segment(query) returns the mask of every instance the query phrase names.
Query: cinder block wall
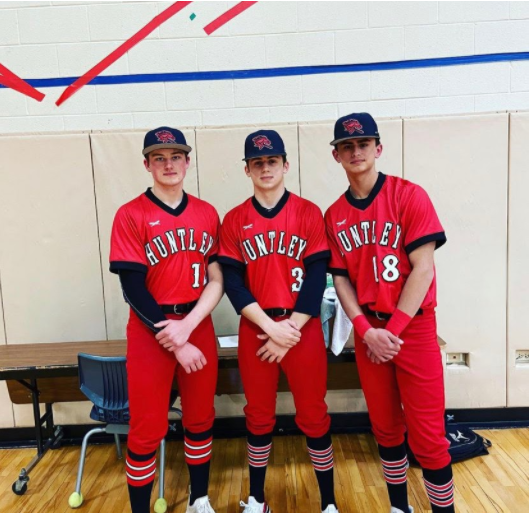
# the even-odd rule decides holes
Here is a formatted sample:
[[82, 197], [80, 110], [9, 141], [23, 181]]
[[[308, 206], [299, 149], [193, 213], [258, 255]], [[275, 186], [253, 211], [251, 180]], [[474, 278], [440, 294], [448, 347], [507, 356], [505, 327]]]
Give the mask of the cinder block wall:
[[[55, 103], [65, 87], [42, 87], [46, 97], [41, 104], [9, 89], [0, 88], [0, 133], [143, 128], [164, 124], [190, 126], [253, 124], [330, 120], [351, 111], [368, 110], [379, 117], [435, 115], [528, 109], [528, 61], [509, 61], [469, 65], [286, 77], [184, 82], [165, 82], [86, 86], [58, 108]], [[469, 2], [258, 2], [208, 37], [203, 28], [237, 2], [194, 2], [175, 15], [103, 72], [103, 76], [204, 71], [223, 71], [345, 64], [376, 63], [528, 51], [528, 1]], [[170, 5], [172, 2], [9, 2], [0, 3], [0, 62], [24, 79], [74, 77], [82, 75]]]
[[[384, 150], [377, 169], [418, 182], [429, 192], [448, 235], [448, 243], [436, 255], [439, 297], [439, 335], [447, 342], [446, 353], [466, 353], [469, 365], [446, 368], [447, 406], [467, 408], [514, 406], [528, 406], [528, 365], [516, 363], [517, 350], [528, 350], [528, 112], [417, 118], [378, 119]], [[100, 132], [0, 136], [0, 240], [5, 241], [0, 248], [0, 344], [16, 344], [35, 343], [124, 338], [128, 309], [122, 298], [117, 278], [107, 271], [111, 223], [118, 206], [142, 193], [152, 180], [143, 167], [141, 150], [144, 131]], [[194, 150], [185, 189], [212, 203], [221, 215], [253, 193], [241, 161], [244, 137], [253, 126], [217, 128], [188, 127], [184, 132]], [[283, 135], [291, 164], [287, 179], [287, 188], [312, 200], [324, 211], [348, 186], [343, 169], [331, 158], [329, 142], [334, 123], [271, 124]], [[11, 405], [4, 382], [0, 382], [0, 427], [32, 425], [31, 407]], [[331, 411], [357, 411], [366, 409], [360, 391], [330, 392], [328, 398]], [[217, 335], [236, 333], [238, 320], [226, 297], [213, 314]], [[54, 405], [58, 423], [86, 423], [90, 406], [86, 403]], [[242, 414], [243, 396], [217, 397], [218, 415]], [[295, 411], [289, 394], [280, 394], [279, 412]]]

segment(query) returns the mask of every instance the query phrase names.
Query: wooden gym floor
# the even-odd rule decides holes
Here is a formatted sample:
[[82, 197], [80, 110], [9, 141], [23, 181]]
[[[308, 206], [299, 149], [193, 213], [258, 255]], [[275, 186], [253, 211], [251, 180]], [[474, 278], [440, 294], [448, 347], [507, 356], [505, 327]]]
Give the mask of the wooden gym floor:
[[[481, 430], [479, 432], [494, 443], [489, 455], [454, 464], [456, 510], [462, 513], [496, 512], [517, 513], [529, 512], [529, 429]], [[64, 513], [72, 511], [68, 505], [68, 497], [74, 491], [80, 447], [65, 447], [48, 453], [32, 473], [27, 492], [24, 496], [15, 496], [10, 489], [20, 469], [34, 455], [34, 449], [18, 449], [0, 450], [0, 513]], [[374, 439], [371, 434], [333, 435], [335, 458], [335, 490], [340, 513], [369, 512], [389, 513], [389, 506]], [[266, 494], [273, 513], [320, 513], [320, 507], [317, 483], [305, 447], [305, 439], [301, 436], [275, 437], [267, 474]], [[83, 513], [130, 513], [122, 460], [118, 460], [114, 445], [89, 446], [82, 489], [85, 500], [78, 512]], [[216, 513], [240, 513], [239, 500], [246, 499], [249, 484], [246, 462], [246, 440], [240, 439], [215, 439], [210, 481], [210, 498]], [[168, 503], [168, 513], [184, 513], [186, 509], [188, 476], [184, 460], [182, 442], [170, 442], [167, 446], [165, 497]], [[417, 513], [430, 511], [422, 483], [421, 470], [411, 467], [408, 474], [410, 501]], [[155, 481], [152, 503], [156, 499], [157, 481]]]

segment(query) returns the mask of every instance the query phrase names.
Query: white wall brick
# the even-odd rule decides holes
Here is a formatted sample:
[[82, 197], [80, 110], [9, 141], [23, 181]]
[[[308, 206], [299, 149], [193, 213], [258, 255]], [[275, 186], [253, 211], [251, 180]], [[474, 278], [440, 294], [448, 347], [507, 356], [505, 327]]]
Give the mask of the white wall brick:
[[203, 126], [212, 126], [235, 125], [248, 124], [252, 125], [269, 123], [270, 120], [269, 109], [265, 107], [263, 108], [250, 108], [228, 109], [224, 109], [206, 110], [202, 112], [203, 122]]
[[206, 71], [228, 70], [241, 69], [253, 69], [266, 67], [266, 62], [265, 39], [262, 35], [252, 37], [240, 37], [200, 39], [196, 41], [197, 47], [197, 51], [198, 69]]
[[86, 6], [71, 6], [69, 7], [51, 7], [32, 9], [23, 9], [18, 12], [18, 16], [20, 36], [20, 40], [22, 44], [34, 44], [90, 41]]
[[311, 2], [296, 2], [298, 9], [298, 32], [309, 31], [334, 30], [364, 28], [368, 26], [368, 2], [354, 1], [315, 1]]
[[439, 70], [436, 68], [427, 68], [425, 69], [410, 69], [387, 71], [380, 71], [372, 72], [371, 78], [372, 90], [372, 99], [387, 99], [402, 98], [425, 97], [437, 96], [439, 91], [438, 80], [438, 74]]
[[40, 78], [57, 77], [59, 73], [57, 55], [56, 49], [54, 45], [25, 45], [23, 46], [10, 46], [0, 47], [0, 62], [18, 76], [25, 79], [30, 78]]
[[297, 32], [297, 6], [298, 2], [294, 1], [279, 2], [273, 1], [257, 2], [248, 9], [234, 18], [225, 26], [228, 30], [230, 35], [271, 34], [293, 32]]
[[97, 104], [99, 113], [158, 111], [163, 111], [166, 109], [165, 100], [164, 83], [144, 83], [139, 84], [123, 84], [118, 87], [110, 85], [96, 86]]
[[353, 112], [370, 112], [375, 117], [398, 117], [406, 115], [406, 100], [391, 100], [389, 101], [352, 102], [338, 104], [338, 116], [340, 117]]
[[475, 53], [480, 54], [510, 52], [521, 52], [529, 50], [529, 33], [527, 21], [499, 21], [501, 22], [478, 23], [475, 28]]
[[510, 1], [510, 19], [529, 19], [529, 1]]
[[505, 1], [441, 1], [438, 3], [439, 9], [439, 23], [457, 23], [468, 22], [489, 21], [507, 19], [510, 17], [509, 3]]
[[518, 93], [494, 94], [477, 95], [475, 98], [475, 112], [481, 112], [506, 111], [525, 110], [529, 110], [529, 98], [528, 93], [520, 92]]
[[337, 64], [353, 64], [371, 62], [381, 62], [401, 60], [404, 58], [404, 29], [400, 27], [396, 28], [359, 30], [349, 31], [340, 31], [335, 34], [335, 59]]
[[510, 63], [500, 62], [502, 63], [478, 64], [463, 66], [452, 66], [440, 68], [440, 96], [454, 96], [472, 94], [481, 94], [503, 92], [508, 92], [510, 85]]
[[195, 40], [187, 39], [180, 40], [146, 40], [135, 46], [127, 53], [127, 57], [129, 64], [129, 71], [131, 74], [184, 72], [197, 70], [197, 56]]
[[189, 127], [202, 126], [202, 117], [200, 111], [167, 111], [165, 112], [145, 112], [133, 113], [134, 127], [148, 130], [158, 126]]
[[[128, 39], [155, 17], [158, 13], [157, 4], [149, 2], [129, 3], [124, 2], [117, 4], [97, 4], [88, 6], [88, 14], [90, 29], [90, 37], [92, 41], [118, 41], [122, 42]], [[147, 38], [158, 38], [158, 29], [155, 29]]]
[[[205, 32], [203, 28], [208, 24], [238, 2], [205, 1], [200, 3], [196, 2], [189, 5], [176, 15], [170, 18], [159, 27], [159, 32], [160, 38], [169, 38], [173, 39], [181, 37], [186, 38], [205, 38], [210, 37]], [[229, 35], [227, 24], [213, 33], [217, 36], [225, 36]], [[161, 2], [157, 5], [159, 13], [163, 11], [174, 2]], [[192, 20], [189, 18], [192, 13], [197, 16]]]
[[516, 62], [511, 62], [511, 83], [510, 90], [511, 92], [528, 91], [529, 89], [529, 61], [520, 61]]
[[337, 113], [337, 105], [333, 103], [334, 104], [310, 105], [271, 107], [270, 110], [270, 122], [275, 123], [305, 122], [318, 121], [335, 120], [339, 117]]
[[19, 43], [19, 32], [17, 16], [17, 10], [0, 10], [0, 44], [5, 45], [13, 45]]
[[25, 116], [23, 117], [0, 117], [0, 134], [17, 133], [30, 133], [56, 131], [63, 131], [65, 127], [62, 117], [58, 116], [45, 116], [41, 117], [35, 116]]
[[444, 115], [466, 113], [473, 113], [475, 109], [475, 103], [473, 94], [468, 96], [456, 96], [448, 97], [426, 98], [418, 98], [406, 100], [406, 116]]
[[61, 95], [65, 88], [61, 87], [45, 88], [42, 90], [46, 95], [42, 102], [37, 102], [28, 98], [27, 104], [28, 112], [31, 115], [43, 116], [48, 115], [55, 116], [69, 114], [93, 114], [97, 113], [96, 94], [94, 87], [86, 86], [77, 92], [66, 101], [58, 107], [55, 102]]
[[474, 28], [473, 24], [452, 24], [450, 25], [420, 26], [408, 27], [405, 30], [405, 59], [419, 59], [471, 55], [474, 55]]
[[285, 77], [263, 78], [239, 80], [234, 81], [235, 105], [239, 107], [294, 105], [301, 103], [301, 76], [294, 76], [292, 77]]
[[[60, 76], [81, 76], [120, 46], [120, 42], [91, 42], [85, 43], [61, 44], [57, 46], [57, 51], [59, 62]], [[129, 70], [127, 57], [125, 54], [114, 63], [101, 73], [101, 75], [119, 75], [128, 74]]]
[[334, 34], [331, 32], [315, 32], [309, 33], [267, 36], [265, 38], [267, 62], [267, 67], [305, 66], [331, 64], [335, 63], [334, 48]]
[[435, 24], [438, 20], [438, 2], [426, 1], [419, 2], [409, 1], [400, 1], [396, 2], [388, 1], [377, 1], [373, 2], [369, 2], [369, 27], [402, 26], [421, 24]]
[[234, 88], [232, 80], [217, 80], [215, 81], [179, 82], [166, 83], [166, 105], [169, 110], [196, 110], [234, 107]]
[[34, 1], [27, 0], [29, 1], [4, 1], [0, 2], [0, 9], [10, 9], [14, 8], [18, 9], [36, 7], [45, 7], [51, 5], [51, 1], [42, 1], [38, 0]]
[[[26, 98], [23, 94], [8, 88], [0, 88], [0, 117], [25, 115], [27, 112]], [[29, 101], [37, 103], [36, 100], [28, 99]], [[0, 329], [2, 329], [1, 324]]]
[[132, 115], [130, 114], [119, 113], [117, 114], [82, 115], [74, 116], [64, 116], [64, 122], [65, 130], [69, 131], [90, 130], [94, 130], [129, 129], [134, 127]]
[[348, 102], [354, 100], [358, 101], [370, 99], [370, 72], [352, 72], [348, 73], [335, 73], [316, 75], [308, 75], [302, 77], [302, 102], [305, 104], [311, 104], [333, 102]]

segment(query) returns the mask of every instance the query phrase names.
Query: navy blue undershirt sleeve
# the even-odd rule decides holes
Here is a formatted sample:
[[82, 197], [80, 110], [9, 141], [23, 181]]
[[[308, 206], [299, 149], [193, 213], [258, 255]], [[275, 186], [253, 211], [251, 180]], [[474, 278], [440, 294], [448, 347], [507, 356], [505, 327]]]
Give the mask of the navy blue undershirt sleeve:
[[225, 291], [229, 299], [237, 314], [241, 316], [241, 310], [250, 304], [256, 302], [256, 300], [245, 285], [245, 265], [241, 263], [227, 263], [223, 260], [221, 260], [223, 275]]
[[140, 271], [121, 269], [119, 271], [120, 281], [124, 298], [142, 322], [155, 333], [161, 332], [161, 328], [155, 328], [154, 324], [167, 319], [162, 310], [146, 287], [146, 274]]
[[326, 272], [328, 260], [323, 258], [309, 263], [306, 267], [306, 274], [294, 308], [295, 312], [311, 315], [313, 317], [320, 317], [322, 299], [326, 285]]

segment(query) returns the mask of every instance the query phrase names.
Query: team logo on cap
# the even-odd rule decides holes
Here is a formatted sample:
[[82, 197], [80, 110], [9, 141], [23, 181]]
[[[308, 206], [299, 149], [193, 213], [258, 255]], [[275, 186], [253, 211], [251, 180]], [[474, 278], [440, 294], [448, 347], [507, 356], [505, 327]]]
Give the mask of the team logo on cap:
[[155, 133], [155, 135], [160, 143], [176, 143], [176, 140], [174, 136], [170, 131], [166, 130], [162, 130]]
[[265, 147], [269, 149], [273, 149], [273, 147], [271, 141], [264, 135], [259, 135], [255, 137], [251, 140], [254, 142], [254, 146], [261, 150]]
[[350, 135], [356, 132], [361, 133], [359, 134], [364, 134], [363, 127], [358, 120], [354, 119], [349, 119], [345, 121], [344, 120], [343, 125], [345, 129]]

